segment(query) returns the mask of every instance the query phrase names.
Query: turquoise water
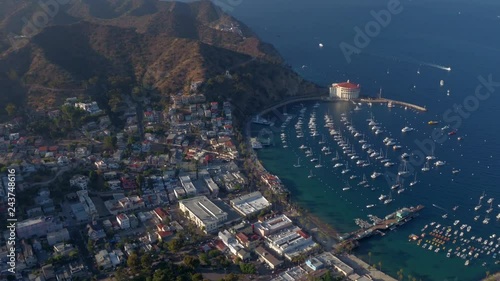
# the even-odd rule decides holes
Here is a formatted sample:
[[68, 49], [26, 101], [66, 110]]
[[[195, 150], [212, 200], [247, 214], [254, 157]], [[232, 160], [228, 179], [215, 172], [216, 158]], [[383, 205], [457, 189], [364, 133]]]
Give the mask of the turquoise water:
[[[372, 165], [366, 168], [356, 167], [355, 161], [348, 159], [324, 127], [323, 117], [325, 113], [331, 115], [337, 128], [354, 146], [361, 159], [368, 159], [367, 155], [353, 136], [339, 120], [344, 112], [358, 132], [365, 134], [365, 139], [377, 152], [381, 148], [390, 160], [399, 164], [399, 156], [404, 152], [418, 151], [418, 146], [415, 141], [428, 138], [434, 127], [427, 124], [429, 115], [399, 108], [389, 109], [383, 105], [363, 106], [361, 111], [353, 111], [354, 105], [345, 102], [324, 104], [316, 110], [318, 130], [324, 137], [326, 144], [317, 144], [323, 137], [312, 137], [306, 129], [304, 138], [296, 138], [294, 125], [297, 118], [285, 129], [287, 148], [283, 148], [279, 132], [274, 135], [274, 146], [261, 150], [258, 154], [266, 169], [280, 177], [291, 191], [294, 199], [310, 211], [342, 232], [348, 232], [358, 229], [353, 220], [358, 217], [367, 220], [368, 213], [382, 217], [401, 207], [422, 204], [427, 206], [416, 219], [383, 237], [376, 237], [365, 240], [356, 253], [373, 264], [382, 263], [382, 268], [395, 277], [398, 270], [403, 269], [405, 273], [423, 280], [475, 280], [484, 276], [486, 271], [494, 272], [500, 268], [491, 256], [482, 255], [469, 266], [464, 266], [464, 260], [454, 256], [446, 258], [446, 250], [461, 246], [461, 242], [444, 244], [446, 248], [437, 253], [417, 246], [415, 242], [408, 242], [408, 236], [413, 233], [420, 235], [423, 227], [433, 221], [444, 226], [452, 226], [454, 232], [463, 224], [471, 225], [473, 229], [462, 237], [469, 239], [473, 236], [487, 238], [497, 232], [500, 225], [494, 218], [500, 209], [493, 204], [494, 210], [491, 214], [492, 221], [486, 225], [481, 222], [486, 215], [487, 204], [477, 212], [473, 210], [481, 194], [486, 191], [486, 199], [492, 197], [498, 198], [500, 194], [495, 186], [499, 176], [494, 173], [495, 165], [493, 155], [498, 155], [498, 148], [493, 147], [486, 153], [477, 155], [477, 150], [470, 150], [470, 138], [461, 130], [463, 141], [457, 141], [458, 133], [443, 144], [435, 146], [434, 155], [447, 163], [441, 167], [431, 167], [431, 172], [421, 173], [422, 166], [416, 166], [418, 184], [412, 187], [407, 184], [415, 179], [412, 175], [402, 180], [406, 190], [400, 194], [392, 192], [393, 203], [385, 205], [377, 198], [382, 194], [391, 195], [390, 183], [383, 176], [373, 181], [370, 176], [375, 170], [385, 174], [397, 174], [398, 167], [386, 168], [371, 159]], [[337, 150], [340, 154], [341, 163], [348, 162], [352, 173], [341, 174], [341, 168], [334, 168], [331, 160]], [[314, 157], [320, 157], [324, 168], [317, 168], [298, 146], [303, 144], [312, 148]], [[365, 120], [373, 116], [385, 132], [380, 135], [375, 135]], [[383, 145], [383, 139], [388, 136], [394, 138], [403, 149], [395, 151]], [[371, 187], [357, 186], [364, 174]], [[403, 126], [411, 126], [416, 130], [409, 133], [401, 133]], [[327, 156], [320, 151], [323, 146], [329, 147], [333, 153]], [[313, 109], [310, 104], [304, 123], [306, 124]], [[299, 157], [302, 168], [293, 168]], [[298, 109], [292, 109], [288, 106], [288, 113], [298, 113]], [[258, 135], [260, 127], [254, 127], [253, 135]], [[368, 204], [377, 204], [374, 208], [366, 209]], [[307, 178], [311, 171], [316, 176], [311, 179]], [[460, 169], [460, 173], [452, 174], [453, 169]], [[455, 220], [461, 220], [457, 226], [452, 225]], [[477, 222], [473, 218], [477, 215], [482, 216]], [[358, 175], [356, 179], [351, 180], [350, 175]], [[447, 219], [442, 218], [442, 214], [449, 214]], [[342, 190], [349, 185], [351, 190]], [[451, 210], [455, 206], [459, 206], [456, 211]], [[483, 262], [487, 263], [486, 267], [481, 266]], [[373, 253], [369, 259], [368, 252]], [[490, 147], [487, 141], [484, 146]]]
[[[323, 114], [329, 111], [339, 128], [340, 113], [345, 113], [359, 131], [368, 133], [370, 142], [380, 148], [382, 138], [374, 136], [365, 121], [371, 114], [410, 152], [418, 147], [415, 140], [428, 140], [433, 129], [426, 123], [430, 120], [440, 120], [440, 127], [447, 125], [457, 129], [457, 135], [441, 144], [436, 145], [435, 154], [438, 159], [447, 161], [446, 165], [419, 177], [420, 184], [400, 195], [394, 194], [395, 201], [388, 206], [380, 206], [367, 210], [365, 205], [379, 203], [377, 197], [389, 191], [389, 184], [381, 179], [376, 181], [377, 190], [354, 188], [344, 193], [345, 180], [340, 173], [324, 163], [329, 168], [316, 169], [306, 160], [302, 163], [310, 168], [296, 169], [292, 166], [303, 153], [298, 148], [302, 141], [312, 143], [312, 139], [295, 139], [293, 125], [289, 129], [289, 149], [282, 149], [278, 132], [276, 147], [262, 150], [259, 154], [266, 168], [280, 176], [291, 190], [295, 199], [316, 214], [342, 231], [347, 232], [355, 229], [354, 218], [366, 218], [367, 214], [384, 215], [402, 206], [421, 204], [426, 206], [420, 217], [389, 235], [369, 239], [357, 250], [359, 255], [368, 261], [368, 252], [372, 252], [371, 263], [382, 262], [382, 268], [393, 275], [402, 267], [404, 272], [425, 280], [476, 280], [498, 269], [491, 258], [473, 262], [469, 267], [464, 267], [464, 260], [455, 257], [447, 259], [443, 250], [437, 254], [408, 242], [409, 233], [420, 234], [421, 227], [434, 221], [443, 225], [452, 225], [454, 220], [459, 219], [461, 224], [472, 225], [472, 231], [463, 236], [469, 238], [473, 235], [485, 238], [498, 231], [500, 224], [493, 219], [500, 210], [495, 206], [500, 203], [499, 178], [499, 160], [500, 132], [495, 123], [500, 102], [498, 86], [493, 87], [488, 99], [475, 100], [472, 96], [480, 83], [479, 76], [500, 82], [500, 37], [496, 35], [500, 25], [500, 2], [491, 0], [469, 1], [462, 0], [400, 1], [404, 11], [393, 16], [389, 25], [381, 30], [359, 54], [352, 56], [352, 62], [348, 63], [339, 48], [340, 42], [353, 43], [355, 26], [363, 28], [372, 18], [369, 12], [386, 9], [387, 1], [355, 0], [245, 0], [233, 7], [232, 14], [253, 29], [264, 40], [273, 44], [283, 56], [288, 64], [304, 77], [324, 86], [349, 79], [361, 85], [363, 95], [375, 95], [382, 87], [384, 96], [425, 106], [430, 110], [424, 114], [398, 108], [388, 109], [382, 106], [364, 107], [362, 111], [352, 111], [353, 105], [344, 103], [323, 105], [318, 109], [318, 123], [322, 124]], [[487, 194], [485, 199], [494, 197], [492, 220], [487, 226], [482, 223], [487, 205], [480, 209], [481, 220], [474, 222], [474, 207], [483, 191]], [[355, 169], [355, 174], [368, 176], [374, 171], [372, 167], [367, 169]], [[415, 127], [416, 131], [403, 136], [400, 129], [405, 126]], [[449, 211], [448, 220], [441, 217], [445, 211], [432, 206], [433, 203]], [[312, 168], [318, 177], [310, 181], [307, 177]], [[470, 109], [463, 112], [456, 111], [466, 103]], [[315, 139], [314, 150], [317, 155], [321, 147]], [[460, 173], [452, 175], [453, 168], [460, 169]], [[458, 142], [456, 136], [462, 136], [465, 140]], [[456, 205], [460, 206], [456, 212], [450, 210]], [[480, 266], [483, 261], [488, 262], [486, 267]], [[391, 159], [395, 160], [399, 156], [392, 154]], [[450, 72], [442, 67], [452, 67]]]

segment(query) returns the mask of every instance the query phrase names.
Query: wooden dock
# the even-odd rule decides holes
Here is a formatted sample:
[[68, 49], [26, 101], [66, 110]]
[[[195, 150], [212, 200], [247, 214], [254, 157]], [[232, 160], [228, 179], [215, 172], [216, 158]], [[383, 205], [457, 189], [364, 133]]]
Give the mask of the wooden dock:
[[385, 103], [389, 104], [390, 103], [394, 105], [397, 105], [413, 109], [419, 111], [426, 112], [427, 110], [426, 108], [421, 106], [405, 102], [394, 100], [382, 98], [370, 99], [362, 99], [364, 98], [357, 100], [358, 102], [367, 103]]

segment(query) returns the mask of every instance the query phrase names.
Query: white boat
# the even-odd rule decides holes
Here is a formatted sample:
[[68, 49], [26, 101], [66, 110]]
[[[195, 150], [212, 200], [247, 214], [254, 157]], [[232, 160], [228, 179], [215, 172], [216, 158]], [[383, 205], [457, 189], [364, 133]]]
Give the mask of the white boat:
[[393, 201], [392, 196], [392, 194], [390, 194], [388, 199], [384, 200], [383, 204], [387, 205], [388, 204], [392, 202]]
[[380, 195], [381, 196], [377, 199], [381, 201], [386, 199], [387, 197], [387, 195], [382, 195], [384, 194]]
[[390, 167], [396, 164], [392, 162], [387, 162], [385, 163], [384, 164], [385, 167]]
[[382, 174], [375, 171], [374, 171], [372, 175], [371, 176], [372, 179], [375, 179], [382, 175]]
[[426, 163], [422, 169], [420, 169], [424, 172], [426, 172], [430, 170], [429, 162], [426, 162]]
[[348, 187], [344, 187], [343, 190], [344, 191], [350, 190], [351, 188], [349, 185]]
[[344, 165], [341, 163], [337, 163], [332, 167], [337, 168], [338, 168], [342, 166]]
[[308, 178], [313, 178], [314, 176], [312, 172], [312, 170], [310, 170], [310, 175], [309, 173]]
[[414, 129], [410, 127], [405, 127], [400, 130], [404, 133], [413, 131]]
[[490, 220], [488, 217], [485, 217], [484, 221], [483, 219], [483, 224], [488, 224]]
[[433, 165], [438, 166], [442, 166], [446, 164], [446, 162], [444, 161], [438, 160], [440, 161], [435, 162], [435, 164]]
[[409, 186], [413, 186], [417, 184], [418, 183], [417, 178], [417, 174], [415, 171], [415, 176], [414, 181], [410, 182], [409, 185]]
[[322, 168], [323, 167], [321, 163], [321, 157], [320, 155], [319, 163], [315, 165], [315, 168]]
[[319, 48], [323, 48], [325, 46], [321, 43], [319, 43]]
[[318, 160], [318, 158], [313, 158], [309, 161], [313, 162], [317, 162]]
[[393, 148], [393, 150], [398, 150], [402, 148], [402, 146], [400, 145], [394, 145]]
[[406, 190], [403, 188], [400, 189], [396, 192], [399, 194], [400, 194]]
[[406, 153], [403, 153], [401, 156], [402, 159], [405, 159], [410, 157], [410, 154]]
[[303, 149], [301, 150], [306, 149], [307, 149], [307, 146], [306, 146], [302, 144], [299, 148], [299, 149]]
[[375, 204], [370, 204], [365, 207], [367, 208], [372, 208], [376, 206]]
[[493, 202], [494, 198], [489, 198], [487, 202], [489, 204], [491, 204]]
[[460, 172], [461, 171], [457, 169], [453, 169], [452, 172], [452, 174], [455, 174]]
[[453, 225], [456, 226], [460, 221], [459, 220], [455, 220]]

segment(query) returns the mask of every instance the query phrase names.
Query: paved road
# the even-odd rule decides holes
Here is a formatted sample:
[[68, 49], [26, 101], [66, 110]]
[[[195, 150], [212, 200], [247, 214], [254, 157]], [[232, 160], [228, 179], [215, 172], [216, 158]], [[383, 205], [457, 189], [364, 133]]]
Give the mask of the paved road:
[[42, 186], [47, 185], [51, 183], [56, 180], [59, 176], [63, 174], [63, 173], [68, 171], [71, 170], [72, 166], [70, 165], [71, 166], [66, 166], [60, 169], [52, 179], [42, 182], [35, 183], [30, 186], [33, 187], [41, 185]]

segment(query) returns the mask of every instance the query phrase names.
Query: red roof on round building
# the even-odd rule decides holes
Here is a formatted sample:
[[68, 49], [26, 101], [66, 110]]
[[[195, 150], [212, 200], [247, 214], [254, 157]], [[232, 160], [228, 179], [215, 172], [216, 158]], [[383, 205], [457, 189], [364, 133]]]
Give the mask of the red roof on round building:
[[360, 85], [359, 84], [355, 84], [348, 81], [347, 82], [337, 83], [336, 86], [344, 88], [355, 89], [360, 87]]

